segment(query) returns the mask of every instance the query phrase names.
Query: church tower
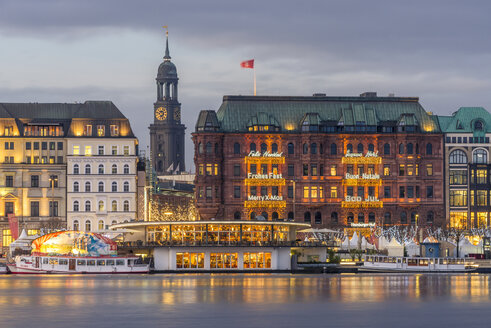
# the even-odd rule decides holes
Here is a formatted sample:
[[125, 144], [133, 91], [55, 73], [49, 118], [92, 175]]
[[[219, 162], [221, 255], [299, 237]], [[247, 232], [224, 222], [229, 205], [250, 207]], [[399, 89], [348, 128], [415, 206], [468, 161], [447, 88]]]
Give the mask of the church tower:
[[154, 122], [150, 126], [150, 140], [151, 160], [154, 169], [158, 175], [165, 175], [185, 171], [184, 144], [185, 127], [181, 122], [181, 105], [178, 101], [178, 79], [176, 67], [171, 61], [168, 43], [168, 32], [166, 32], [166, 46], [164, 60], [159, 66], [156, 80], [157, 88], [157, 99], [154, 105]]

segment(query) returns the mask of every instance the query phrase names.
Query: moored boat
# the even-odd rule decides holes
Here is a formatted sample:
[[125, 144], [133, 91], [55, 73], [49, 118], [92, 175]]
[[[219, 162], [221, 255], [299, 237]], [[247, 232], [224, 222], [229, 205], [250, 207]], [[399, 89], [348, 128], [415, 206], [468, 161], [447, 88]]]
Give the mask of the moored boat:
[[1, 263], [0, 264], [0, 274], [7, 274], [8, 272], [7, 266], [5, 264]]
[[476, 270], [477, 266], [470, 262], [460, 258], [436, 258], [414, 257], [401, 257], [391, 256], [369, 255], [364, 258], [364, 264], [357, 270], [364, 272], [470, 272]]
[[16, 274], [45, 274], [49, 273], [68, 274], [88, 273], [92, 274], [141, 273], [149, 273], [149, 264], [145, 264], [141, 263], [140, 258], [135, 256], [125, 256], [117, 255], [117, 246], [115, 242], [108, 238], [96, 233], [73, 231], [62, 231], [44, 235], [32, 241], [32, 250], [30, 255], [18, 255], [11, 259], [7, 265], [10, 272]]

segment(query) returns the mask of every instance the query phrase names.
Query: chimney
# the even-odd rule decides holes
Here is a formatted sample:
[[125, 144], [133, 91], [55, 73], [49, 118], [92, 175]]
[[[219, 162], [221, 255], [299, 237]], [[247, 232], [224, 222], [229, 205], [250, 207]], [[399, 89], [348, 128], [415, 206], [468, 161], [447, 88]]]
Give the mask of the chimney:
[[377, 96], [377, 92], [365, 92], [361, 94], [360, 93], [360, 97], [369, 98], [376, 98]]

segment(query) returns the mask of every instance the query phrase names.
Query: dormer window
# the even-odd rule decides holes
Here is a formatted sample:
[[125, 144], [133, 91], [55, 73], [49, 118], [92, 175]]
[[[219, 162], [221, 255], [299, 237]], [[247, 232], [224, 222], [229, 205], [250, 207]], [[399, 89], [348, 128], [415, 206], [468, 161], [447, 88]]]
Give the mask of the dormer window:
[[111, 136], [119, 136], [119, 129], [117, 125], [110, 125], [110, 130]]
[[483, 122], [479, 120], [477, 120], [476, 122], [475, 120], [474, 126], [474, 130], [477, 131], [482, 131], [483, 129]]
[[85, 125], [84, 128], [84, 136], [92, 136], [92, 125]]
[[105, 135], [105, 126], [103, 125], [98, 125], [97, 128], [97, 133], [98, 137], [104, 137]]

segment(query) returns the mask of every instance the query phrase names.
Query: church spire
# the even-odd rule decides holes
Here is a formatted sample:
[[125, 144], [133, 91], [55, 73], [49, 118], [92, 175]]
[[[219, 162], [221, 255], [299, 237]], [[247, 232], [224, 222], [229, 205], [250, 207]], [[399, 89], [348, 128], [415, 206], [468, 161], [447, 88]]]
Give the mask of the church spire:
[[164, 26], [164, 27], [166, 30], [166, 46], [164, 60], [166, 61], [170, 61], [171, 58], [169, 53], [168, 38], [168, 31], [167, 26]]

